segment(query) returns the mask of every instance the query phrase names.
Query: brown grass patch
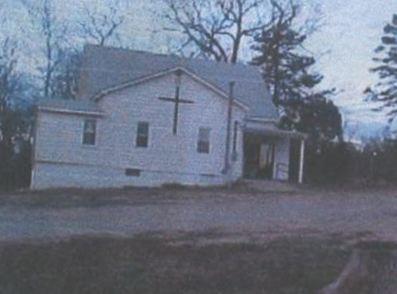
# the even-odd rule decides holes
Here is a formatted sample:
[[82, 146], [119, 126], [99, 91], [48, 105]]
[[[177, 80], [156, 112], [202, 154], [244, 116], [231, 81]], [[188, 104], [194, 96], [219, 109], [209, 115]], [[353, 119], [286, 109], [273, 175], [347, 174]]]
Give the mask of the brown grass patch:
[[330, 240], [295, 238], [285, 238], [261, 245], [257, 244], [223, 244], [203, 246], [186, 245], [176, 246], [167, 240], [141, 236], [133, 239], [119, 239], [108, 237], [84, 238], [74, 238], [69, 240], [44, 244], [4, 244], [0, 246], [0, 285], [1, 293], [11, 293], [15, 294], [26, 293], [32, 294], [51, 293], [63, 294], [82, 293], [140, 293], [144, 294], [149, 293], [272, 293], [311, 294], [336, 278], [346, 263], [350, 252], [342, 247], [339, 242]]

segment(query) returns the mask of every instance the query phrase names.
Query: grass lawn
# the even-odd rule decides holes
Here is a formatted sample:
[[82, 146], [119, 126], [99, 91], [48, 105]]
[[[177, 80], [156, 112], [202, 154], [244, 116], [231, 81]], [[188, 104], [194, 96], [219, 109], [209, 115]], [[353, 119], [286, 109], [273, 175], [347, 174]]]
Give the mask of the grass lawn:
[[119, 239], [107, 237], [83, 238], [73, 238], [69, 240], [50, 243], [22, 244], [3, 244], [0, 248], [1, 261], [0, 270], [0, 293], [18, 294], [22, 293], [37, 294], [50, 293], [54, 294], [93, 293], [215, 293], [276, 293], [307, 294], [314, 293], [337, 277], [347, 262], [350, 252], [337, 241], [297, 237], [280, 239], [263, 244], [221, 244], [201, 246], [195, 245], [177, 245], [169, 240], [141, 236], [131, 239]]

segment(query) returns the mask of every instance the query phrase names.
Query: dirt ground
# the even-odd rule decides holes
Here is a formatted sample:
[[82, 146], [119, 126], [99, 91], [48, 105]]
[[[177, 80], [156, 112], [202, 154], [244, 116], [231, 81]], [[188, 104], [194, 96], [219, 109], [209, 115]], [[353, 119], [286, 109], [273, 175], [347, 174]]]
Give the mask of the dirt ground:
[[[264, 190], [240, 185], [229, 189], [192, 189], [173, 187], [159, 189], [89, 190], [59, 190], [0, 194], [0, 293], [24, 294], [49, 293], [201, 293], [226, 293], [313, 294], [337, 279], [348, 262], [355, 244], [362, 241], [384, 241], [397, 242], [397, 192], [394, 188], [372, 189], [324, 189], [304, 188]], [[394, 284], [396, 278], [393, 274], [388, 281]], [[381, 294], [377, 290], [364, 293]]]
[[238, 186], [231, 189], [196, 189], [178, 188], [106, 190], [92, 191], [67, 190], [38, 192], [25, 192], [0, 195], [0, 240], [6, 241], [15, 240], [53, 238], [61, 238], [79, 235], [101, 235], [106, 234], [124, 237], [129, 237], [148, 232], [168, 235], [189, 233], [209, 235], [214, 239], [260, 240], [289, 235], [340, 235], [380, 240], [397, 241], [397, 190], [393, 188], [375, 189], [333, 190], [306, 188], [284, 191], [260, 191], [244, 186]]

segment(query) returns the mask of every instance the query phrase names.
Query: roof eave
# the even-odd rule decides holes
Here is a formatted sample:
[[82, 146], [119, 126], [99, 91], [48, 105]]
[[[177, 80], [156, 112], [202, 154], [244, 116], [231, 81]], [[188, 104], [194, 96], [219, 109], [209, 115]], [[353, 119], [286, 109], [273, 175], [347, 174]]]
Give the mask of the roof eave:
[[58, 113], [74, 115], [79, 115], [98, 116], [104, 116], [105, 114], [104, 112], [100, 111], [80, 110], [75, 110], [64, 108], [53, 107], [43, 106], [38, 106], [37, 109], [38, 111], [47, 112]]
[[306, 140], [308, 139], [308, 135], [304, 133], [296, 131], [292, 131], [280, 129], [279, 128], [275, 129], [263, 128], [245, 127], [244, 130], [245, 132], [254, 134], [263, 135], [271, 137], [286, 138], [295, 139]]
[[[98, 101], [105, 96], [110, 94], [133, 86], [141, 83], [173, 73], [177, 71], [182, 71], [189, 76], [200, 83], [206, 86], [212, 90], [225, 99], [229, 99], [229, 95], [221, 89], [214, 85], [210, 82], [202, 78], [194, 73], [183, 67], [178, 66], [153, 74], [141, 77], [137, 79], [103, 90], [92, 97], [91, 100]], [[236, 105], [242, 108], [247, 111], [250, 109], [247, 105], [236, 99], [233, 101]]]
[[268, 118], [261, 116], [250, 116], [245, 120], [255, 122], [272, 123], [277, 123], [281, 120], [280, 119], [279, 117], [275, 118]]

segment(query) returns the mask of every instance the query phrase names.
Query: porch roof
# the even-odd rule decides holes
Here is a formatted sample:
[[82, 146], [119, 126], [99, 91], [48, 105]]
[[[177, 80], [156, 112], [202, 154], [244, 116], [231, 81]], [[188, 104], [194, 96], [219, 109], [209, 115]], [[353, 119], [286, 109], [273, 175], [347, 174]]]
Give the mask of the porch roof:
[[306, 140], [308, 136], [304, 133], [296, 131], [293, 131], [283, 130], [276, 127], [264, 126], [244, 126], [243, 129], [245, 133], [257, 135], [262, 135], [271, 137], [282, 138], [288, 138], [295, 139]]

